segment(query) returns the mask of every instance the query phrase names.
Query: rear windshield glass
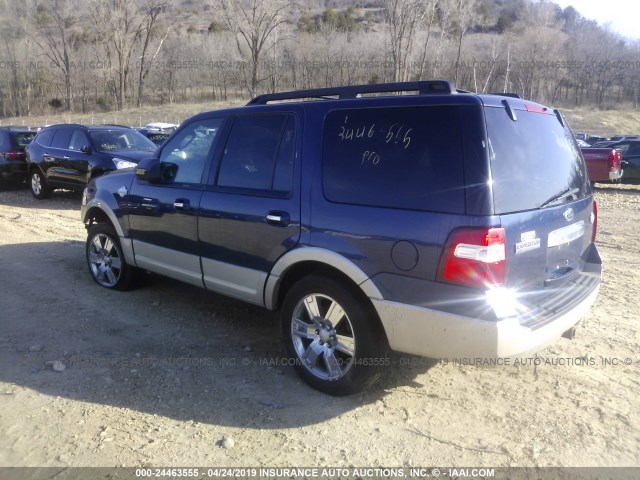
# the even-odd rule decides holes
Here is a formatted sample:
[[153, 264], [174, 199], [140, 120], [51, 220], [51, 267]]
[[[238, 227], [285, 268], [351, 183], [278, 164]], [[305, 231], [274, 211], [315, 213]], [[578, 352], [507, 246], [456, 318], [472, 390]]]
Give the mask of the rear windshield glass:
[[323, 187], [326, 198], [334, 202], [372, 206], [453, 213], [464, 213], [464, 179], [460, 117], [459, 108], [452, 106], [433, 106], [427, 107], [337, 110], [329, 113], [326, 118], [323, 136]]
[[13, 136], [13, 140], [16, 146], [20, 147], [24, 147], [28, 145], [32, 141], [35, 136], [36, 132], [14, 132], [12, 136]]
[[[488, 135], [488, 144], [492, 171], [495, 213], [498, 214], [529, 210], [582, 198], [589, 192], [587, 175], [580, 152], [569, 129], [562, 126], [555, 115], [516, 110], [517, 122], [511, 119], [505, 108], [495, 107], [485, 107]], [[564, 193], [571, 194], [563, 198]]]
[[152, 152], [158, 149], [157, 145], [140, 133], [134, 130], [119, 129], [117, 130], [94, 130], [89, 132], [92, 141], [96, 150], [107, 153], [118, 151], [147, 151]]

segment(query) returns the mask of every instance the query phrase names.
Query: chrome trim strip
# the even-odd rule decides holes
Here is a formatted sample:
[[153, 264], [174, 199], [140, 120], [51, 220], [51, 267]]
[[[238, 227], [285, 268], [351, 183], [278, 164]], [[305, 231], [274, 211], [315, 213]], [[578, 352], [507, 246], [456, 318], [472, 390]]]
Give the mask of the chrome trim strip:
[[581, 220], [581, 221], [553, 231], [548, 234], [548, 246], [549, 248], [569, 243], [572, 241], [582, 237], [585, 231], [585, 222]]

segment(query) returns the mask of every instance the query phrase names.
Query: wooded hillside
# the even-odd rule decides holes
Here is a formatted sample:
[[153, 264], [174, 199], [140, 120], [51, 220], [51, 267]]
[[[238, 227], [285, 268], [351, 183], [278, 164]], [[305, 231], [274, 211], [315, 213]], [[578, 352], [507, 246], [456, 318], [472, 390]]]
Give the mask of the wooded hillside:
[[571, 6], [563, 10], [553, 2], [522, 0], [382, 0], [373, 1], [211, 0], [0, 0], [0, 117], [25, 116], [59, 112], [97, 112], [159, 104], [241, 99], [265, 92], [337, 85], [425, 79], [451, 79], [461, 89], [482, 92], [513, 92], [552, 105], [637, 108], [640, 85], [640, 42], [627, 40], [583, 17]]

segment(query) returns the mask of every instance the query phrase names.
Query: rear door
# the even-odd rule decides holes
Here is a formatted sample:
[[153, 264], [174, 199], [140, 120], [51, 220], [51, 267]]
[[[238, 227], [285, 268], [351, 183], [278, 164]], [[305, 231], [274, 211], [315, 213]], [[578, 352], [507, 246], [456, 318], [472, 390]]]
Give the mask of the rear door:
[[297, 244], [300, 234], [300, 196], [299, 183], [293, 180], [299, 173], [299, 158], [301, 123], [299, 116], [290, 112], [273, 113], [266, 114], [239, 115], [234, 118], [221, 158], [202, 197], [198, 228], [202, 254], [202, 266], [205, 286], [209, 289], [257, 304], [263, 304], [264, 285], [269, 272], [277, 259]]
[[213, 118], [193, 121], [186, 125], [165, 144], [159, 155], [160, 162], [174, 163], [177, 167], [177, 174], [174, 180], [163, 183], [150, 183], [136, 177], [129, 193], [129, 219], [131, 235], [133, 239], [134, 253], [137, 266], [203, 287], [202, 272], [200, 266], [200, 251], [198, 243], [198, 218], [203, 190], [203, 179], [208, 172], [217, 144], [223, 122], [223, 118]]
[[512, 117], [504, 107], [485, 107], [488, 135], [488, 151], [491, 165], [494, 208], [506, 233], [507, 285], [522, 293], [538, 294], [551, 291], [576, 278], [582, 271], [592, 243], [592, 198], [586, 168], [571, 132], [554, 114], [540, 108], [518, 109]]
[[68, 169], [67, 162], [69, 159], [69, 152], [68, 148], [73, 130], [71, 127], [61, 127], [56, 129], [55, 133], [51, 142], [51, 147], [45, 148], [42, 165], [46, 179], [53, 183], [68, 182]]

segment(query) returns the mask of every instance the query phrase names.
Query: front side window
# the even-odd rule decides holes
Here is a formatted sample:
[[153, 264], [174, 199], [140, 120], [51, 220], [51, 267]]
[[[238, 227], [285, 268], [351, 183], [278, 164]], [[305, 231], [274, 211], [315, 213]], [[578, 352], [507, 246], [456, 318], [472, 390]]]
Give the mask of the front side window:
[[222, 119], [210, 119], [194, 122], [188, 125], [175, 135], [163, 146], [159, 161], [172, 163], [178, 166], [177, 175], [173, 182], [184, 183], [200, 183], [205, 166], [212, 153], [216, 138], [218, 138]]
[[84, 147], [89, 145], [88, 139], [84, 131], [78, 129], [74, 129], [71, 138], [69, 146], [69, 150], [80, 151]]
[[290, 191], [292, 185], [295, 148], [295, 120], [293, 116], [284, 114], [245, 116], [236, 118], [232, 127], [222, 158], [217, 181], [218, 187], [268, 191], [285, 193]]

